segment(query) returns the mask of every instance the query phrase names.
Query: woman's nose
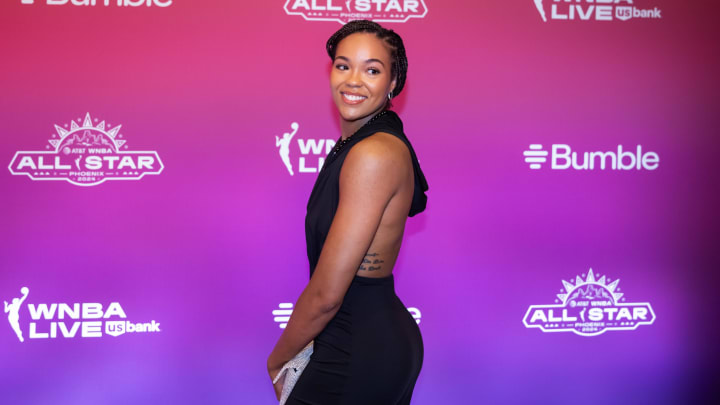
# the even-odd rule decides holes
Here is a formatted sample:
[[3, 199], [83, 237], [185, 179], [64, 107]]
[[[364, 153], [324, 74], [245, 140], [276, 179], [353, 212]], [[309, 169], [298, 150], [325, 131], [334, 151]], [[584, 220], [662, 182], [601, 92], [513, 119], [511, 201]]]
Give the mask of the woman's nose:
[[360, 75], [360, 71], [358, 70], [352, 70], [348, 79], [347, 83], [350, 85], [354, 85], [358, 86], [361, 84]]

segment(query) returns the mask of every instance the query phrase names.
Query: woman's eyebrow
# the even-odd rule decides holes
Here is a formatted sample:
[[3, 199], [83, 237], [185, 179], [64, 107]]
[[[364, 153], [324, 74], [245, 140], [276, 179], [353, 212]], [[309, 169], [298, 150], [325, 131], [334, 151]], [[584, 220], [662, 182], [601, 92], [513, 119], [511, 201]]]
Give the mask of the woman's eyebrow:
[[[381, 60], [373, 58], [365, 60], [365, 63], [377, 62], [384, 66], [385, 66], [383, 62]], [[335, 60], [336, 59], [340, 59], [350, 62], [350, 59], [344, 56], [336, 56]]]

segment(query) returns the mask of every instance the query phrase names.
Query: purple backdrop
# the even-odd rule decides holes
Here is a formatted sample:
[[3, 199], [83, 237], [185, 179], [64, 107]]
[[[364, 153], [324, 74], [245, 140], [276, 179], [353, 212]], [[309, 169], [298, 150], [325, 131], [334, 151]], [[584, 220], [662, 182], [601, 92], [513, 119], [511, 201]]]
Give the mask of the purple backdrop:
[[[370, 17], [401, 33], [410, 59], [407, 86], [394, 102], [429, 182], [427, 211], [408, 220], [403, 247], [394, 271], [397, 294], [417, 317], [425, 344], [425, 359], [412, 404], [510, 403], [691, 403], [711, 393], [717, 370], [716, 286], [718, 101], [717, 4], [661, 0], [609, 1], [306, 1], [120, 1], [37, 1], [5, 0], [0, 7], [0, 117], [2, 122], [0, 152], [9, 169], [0, 179], [0, 300], [8, 301], [0, 328], [0, 402], [18, 404], [275, 403], [265, 361], [282, 330], [273, 312], [296, 300], [309, 278], [303, 227], [306, 203], [327, 144], [341, 135], [329, 91], [325, 40], [348, 19]], [[591, 326], [578, 321], [583, 303], [597, 309], [647, 304], [651, 311], [612, 321], [607, 313]], [[299, 128], [288, 146], [288, 170], [274, 138], [292, 130], [292, 122]], [[104, 174], [70, 174], [93, 154]], [[580, 167], [593, 151], [593, 169], [566, 167], [572, 150]], [[633, 162], [639, 144], [646, 164]]]

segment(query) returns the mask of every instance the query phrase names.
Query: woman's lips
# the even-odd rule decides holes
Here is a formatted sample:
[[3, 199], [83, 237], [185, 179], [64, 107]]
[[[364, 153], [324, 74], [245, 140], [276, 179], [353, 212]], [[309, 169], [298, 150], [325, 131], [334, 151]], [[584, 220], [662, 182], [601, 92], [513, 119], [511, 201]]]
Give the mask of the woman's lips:
[[347, 104], [354, 105], [362, 103], [367, 97], [355, 94], [342, 92], [341, 93], [343, 101]]

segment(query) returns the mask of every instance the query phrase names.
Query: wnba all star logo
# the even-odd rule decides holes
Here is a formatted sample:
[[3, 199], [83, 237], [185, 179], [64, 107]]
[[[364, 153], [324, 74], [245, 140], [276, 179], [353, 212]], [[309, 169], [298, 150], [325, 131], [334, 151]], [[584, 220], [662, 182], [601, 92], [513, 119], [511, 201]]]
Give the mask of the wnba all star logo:
[[281, 160], [290, 175], [294, 177], [296, 169], [298, 173], [316, 173], [320, 171], [327, 155], [335, 145], [335, 140], [329, 139], [308, 139], [300, 138], [293, 141], [299, 128], [299, 124], [293, 121], [290, 125], [290, 131], [286, 132], [281, 136], [275, 134], [275, 145], [278, 150]]
[[318, 21], [336, 21], [342, 24], [359, 19], [366, 19], [378, 22], [406, 22], [412, 18], [423, 18], [428, 13], [424, 0], [287, 0], [284, 6], [285, 12], [289, 15], [301, 15], [305, 20]]
[[109, 180], [137, 180], [149, 174], [156, 175], [161, 173], [164, 167], [156, 151], [129, 151], [125, 140], [120, 132], [121, 125], [112, 127], [104, 121], [92, 118], [88, 112], [83, 120], [79, 118], [63, 126], [55, 125], [56, 133], [52, 134], [45, 151], [17, 151], [8, 168], [13, 175], [25, 175], [34, 180], [55, 180], [66, 181], [79, 186], [94, 186]]
[[596, 336], [610, 330], [635, 330], [641, 325], [651, 325], [655, 320], [655, 314], [650, 304], [646, 302], [632, 303], [627, 302], [618, 285], [619, 279], [611, 280], [604, 275], [600, 277], [590, 269], [585, 278], [576, 275], [575, 283], [562, 280], [563, 288], [555, 300], [556, 304], [552, 305], [530, 305], [522, 321], [527, 328], [538, 328], [545, 332], [571, 332], [583, 336]]

